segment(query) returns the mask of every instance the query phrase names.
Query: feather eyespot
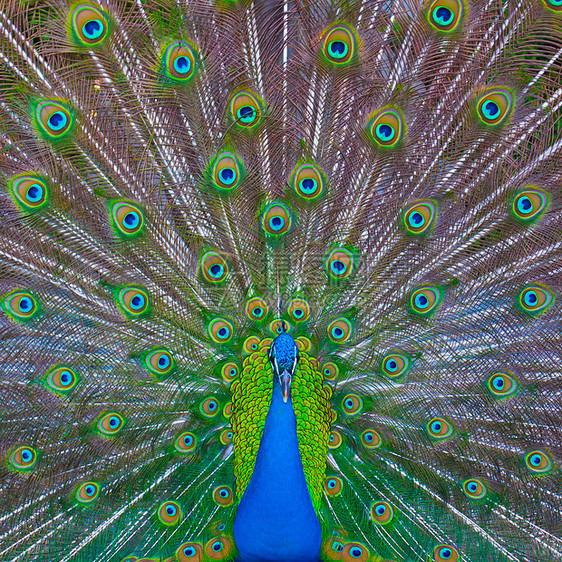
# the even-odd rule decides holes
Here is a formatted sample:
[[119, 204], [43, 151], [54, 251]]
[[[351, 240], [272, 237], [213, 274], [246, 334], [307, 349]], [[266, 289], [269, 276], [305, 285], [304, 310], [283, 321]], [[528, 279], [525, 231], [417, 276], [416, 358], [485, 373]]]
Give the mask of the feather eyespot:
[[221, 370], [221, 374], [223, 379], [226, 384], [230, 384], [235, 378], [239, 376], [240, 370], [237, 364], [233, 362], [228, 362], [222, 366]]
[[165, 349], [155, 349], [148, 353], [145, 359], [145, 364], [149, 371], [156, 375], [164, 375], [170, 372], [174, 369], [175, 365], [173, 357], [169, 351]]
[[178, 562], [201, 562], [203, 559], [203, 552], [202, 545], [197, 542], [188, 542], [183, 544], [176, 550], [176, 557]]
[[290, 301], [288, 307], [288, 313], [291, 318], [296, 322], [300, 322], [304, 321], [308, 319], [310, 314], [310, 306], [307, 300], [301, 298], [297, 298]]
[[127, 202], [116, 202], [111, 205], [111, 216], [115, 231], [118, 235], [126, 237], [133, 237], [138, 235], [142, 232], [144, 225], [144, 216], [141, 210], [134, 204]]
[[269, 331], [275, 336], [276, 336], [285, 332], [290, 334], [293, 330], [293, 326], [286, 320], [277, 318], [272, 321], [269, 325]]
[[205, 280], [211, 283], [220, 283], [225, 280], [228, 274], [228, 265], [222, 255], [215, 251], [207, 251], [201, 258], [200, 265], [200, 269]]
[[462, 0], [434, 0], [430, 6], [428, 13], [428, 21], [433, 27], [439, 31], [446, 32], [454, 31], [458, 26], [463, 16], [464, 8]]
[[562, 0], [543, 0], [546, 6], [550, 9], [556, 12], [562, 12]]
[[342, 344], [348, 341], [352, 335], [353, 331], [353, 327], [350, 321], [343, 317], [334, 320], [329, 324], [327, 330], [329, 339], [334, 343]]
[[38, 103], [35, 110], [35, 118], [36, 124], [40, 132], [47, 138], [53, 140], [60, 139], [70, 132], [74, 123], [74, 117], [68, 108], [63, 104], [59, 102], [50, 100], [45, 100]]
[[404, 120], [400, 112], [395, 109], [386, 109], [374, 114], [369, 118], [368, 130], [371, 138], [378, 146], [385, 147], [395, 147], [401, 140], [405, 129]]
[[245, 309], [247, 317], [251, 320], [257, 321], [261, 321], [267, 316], [268, 312], [268, 306], [266, 302], [263, 298], [259, 297], [253, 297], [246, 302]]
[[166, 501], [159, 506], [158, 513], [158, 518], [163, 525], [168, 526], [172, 526], [176, 525], [181, 521], [182, 517], [182, 513], [180, 505], [174, 501]]
[[223, 408], [222, 413], [222, 415], [227, 419], [231, 417], [233, 412], [232, 409], [232, 402], [227, 402]]
[[354, 256], [350, 251], [344, 248], [336, 248], [330, 252], [326, 264], [327, 274], [334, 279], [343, 279], [349, 277], [353, 271], [354, 265]]
[[175, 439], [174, 444], [175, 450], [180, 453], [187, 453], [191, 452], [196, 448], [197, 440], [194, 434], [190, 432], [183, 432]]
[[87, 504], [92, 502], [99, 496], [100, 488], [100, 484], [93, 482], [85, 482], [79, 486], [76, 490], [75, 494], [75, 498], [79, 503], [83, 504]]
[[437, 209], [435, 204], [430, 201], [418, 201], [407, 208], [404, 212], [404, 225], [408, 234], [417, 235], [427, 234], [428, 230], [434, 225]]
[[258, 336], [250, 336], [244, 341], [243, 345], [243, 349], [245, 352], [250, 354], [255, 352], [259, 350], [261, 341]]
[[372, 522], [379, 525], [385, 525], [391, 522], [394, 517], [394, 510], [391, 504], [385, 501], [374, 502], [370, 510]]
[[532, 315], [536, 315], [547, 309], [553, 302], [553, 294], [545, 288], [537, 286], [532, 286], [524, 289], [519, 296], [519, 303], [524, 311]]
[[295, 342], [299, 351], [303, 353], [307, 353], [311, 350], [312, 346], [312, 342], [305, 336], [298, 336], [295, 340]]
[[343, 481], [338, 477], [327, 477], [324, 482], [324, 490], [327, 495], [331, 497], [335, 497], [341, 494], [343, 486]]
[[21, 321], [26, 321], [31, 319], [38, 313], [39, 309], [38, 303], [31, 293], [21, 290], [16, 290], [6, 295], [2, 302], [4, 310], [14, 319]]
[[535, 450], [530, 452], [525, 455], [525, 462], [528, 468], [531, 472], [539, 474], [543, 474], [547, 473], [551, 471], [553, 467], [553, 462], [551, 458], [544, 452], [539, 450]]
[[462, 486], [465, 494], [468, 498], [473, 499], [483, 499], [487, 494], [487, 488], [485, 484], [482, 480], [475, 478], [471, 478], [463, 482]]
[[203, 400], [200, 404], [200, 412], [204, 417], [211, 418], [217, 415], [220, 411], [220, 407], [219, 403], [216, 398], [210, 397]]
[[385, 375], [391, 378], [397, 378], [405, 374], [409, 370], [410, 364], [408, 357], [402, 354], [398, 353], [393, 353], [384, 357], [382, 363], [382, 370]]
[[167, 47], [163, 57], [163, 70], [166, 77], [171, 80], [184, 83], [190, 80], [193, 76], [197, 68], [197, 52], [194, 46], [185, 40], [177, 40]]
[[46, 374], [45, 378], [47, 386], [49, 389], [61, 394], [67, 394], [75, 387], [78, 381], [78, 378], [74, 370], [65, 366], [56, 366], [49, 370]]
[[121, 289], [118, 294], [118, 303], [122, 310], [127, 316], [134, 317], [139, 317], [149, 312], [149, 303], [148, 294], [142, 289], [138, 287], [129, 286]]
[[503, 122], [511, 113], [513, 106], [513, 98], [510, 92], [504, 89], [494, 89], [489, 91], [478, 99], [476, 107], [479, 118], [485, 125], [497, 125]]
[[105, 14], [96, 5], [80, 5], [75, 8], [71, 16], [71, 22], [72, 34], [76, 40], [80, 45], [90, 47], [101, 44], [107, 38], [109, 30], [108, 20]]
[[230, 429], [226, 429], [221, 432], [220, 437], [220, 441], [222, 445], [227, 445], [231, 443], [233, 439], [233, 431]]
[[514, 199], [512, 208], [512, 212], [515, 217], [523, 221], [532, 221], [540, 216], [548, 206], [549, 198], [547, 193], [533, 186], [530, 186], [517, 194]]
[[345, 562], [366, 562], [370, 556], [370, 552], [367, 547], [363, 544], [358, 542], [352, 542], [345, 545], [342, 551], [342, 555], [341, 560]]
[[437, 308], [441, 301], [442, 296], [440, 291], [437, 287], [431, 286], [427, 286], [417, 289], [412, 295], [410, 301], [412, 311], [417, 314], [422, 315], [428, 315]]
[[434, 562], [457, 562], [459, 559], [459, 555], [458, 551], [454, 547], [450, 545], [443, 544], [435, 547], [433, 554], [433, 558]]
[[369, 449], [374, 449], [379, 448], [382, 444], [383, 440], [380, 434], [376, 431], [372, 429], [368, 429], [363, 431], [361, 435], [361, 441], [363, 446]]
[[312, 200], [317, 198], [323, 194], [325, 181], [322, 172], [316, 165], [309, 163], [299, 165], [295, 170], [294, 169], [292, 183], [296, 193], [301, 197], [307, 200]]
[[36, 464], [39, 456], [36, 450], [29, 446], [21, 446], [14, 449], [8, 456], [8, 461], [12, 468], [18, 471], [25, 472], [31, 470]]
[[241, 169], [238, 158], [233, 154], [229, 152], [224, 152], [215, 159], [212, 170], [212, 182], [214, 187], [220, 190], [224, 190], [229, 191], [233, 189], [240, 183], [241, 177]]
[[253, 128], [258, 124], [261, 118], [263, 104], [256, 95], [248, 91], [240, 91], [231, 98], [230, 105], [230, 115], [232, 120], [239, 126], [243, 128]]
[[220, 344], [226, 343], [232, 338], [233, 334], [233, 327], [230, 322], [223, 318], [216, 318], [211, 321], [208, 327], [208, 333], [210, 337], [215, 343]]
[[228, 537], [224, 536], [220, 536], [211, 539], [206, 543], [205, 548], [205, 553], [209, 559], [214, 560], [221, 560], [227, 558], [231, 553], [232, 549], [232, 545]]
[[47, 183], [42, 179], [35, 175], [23, 175], [12, 178], [9, 183], [10, 188], [16, 202], [22, 209], [33, 212], [44, 207], [48, 203], [49, 193]]
[[215, 488], [212, 493], [212, 497], [216, 504], [222, 507], [227, 507], [233, 504], [233, 491], [229, 486], [223, 485]]
[[340, 433], [336, 430], [332, 430], [330, 434], [328, 440], [328, 448], [331, 449], [337, 449], [342, 443], [342, 437]]
[[349, 416], [353, 416], [358, 414], [361, 412], [363, 405], [363, 401], [361, 397], [355, 394], [347, 394], [342, 401], [342, 408], [344, 413]]
[[454, 426], [445, 419], [440, 417], [436, 417], [429, 421], [426, 426], [427, 431], [431, 438], [438, 440], [446, 439], [452, 436], [454, 431]]
[[124, 418], [120, 415], [114, 412], [103, 415], [99, 420], [97, 424], [97, 428], [103, 435], [108, 436], [113, 436], [120, 432], [124, 426], [125, 422]]
[[322, 49], [324, 56], [329, 63], [336, 65], [342, 65], [348, 63], [353, 60], [356, 54], [357, 40], [354, 31], [348, 27], [343, 25], [336, 25], [325, 31]]
[[324, 379], [331, 381], [336, 380], [339, 374], [339, 369], [335, 363], [331, 362], [326, 362], [322, 367], [322, 372]]
[[505, 373], [495, 373], [487, 380], [487, 387], [492, 394], [497, 398], [507, 398], [514, 395], [518, 389], [518, 382], [512, 375]]
[[276, 201], [269, 204], [263, 211], [261, 219], [262, 227], [266, 234], [276, 237], [286, 234], [290, 231], [292, 224], [292, 214], [290, 209], [286, 204]]

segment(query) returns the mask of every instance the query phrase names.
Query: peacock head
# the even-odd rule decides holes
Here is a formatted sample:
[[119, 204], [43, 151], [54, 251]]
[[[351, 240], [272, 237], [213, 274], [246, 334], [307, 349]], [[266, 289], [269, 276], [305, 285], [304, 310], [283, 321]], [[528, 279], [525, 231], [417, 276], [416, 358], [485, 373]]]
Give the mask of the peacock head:
[[270, 348], [269, 357], [274, 374], [274, 381], [276, 378], [281, 387], [284, 402], [286, 403], [289, 397], [292, 381], [299, 356], [298, 348], [292, 336], [288, 333], [286, 324], [282, 321], [283, 332], [275, 338]]

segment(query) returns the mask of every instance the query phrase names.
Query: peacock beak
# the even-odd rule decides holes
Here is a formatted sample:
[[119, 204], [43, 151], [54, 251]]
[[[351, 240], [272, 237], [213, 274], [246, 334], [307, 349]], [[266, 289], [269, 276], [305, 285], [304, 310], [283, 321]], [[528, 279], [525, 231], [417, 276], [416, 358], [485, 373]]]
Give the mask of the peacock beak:
[[279, 374], [279, 379], [282, 391], [283, 400], [285, 404], [289, 397], [292, 381], [292, 377], [287, 370], [284, 370], [280, 376]]

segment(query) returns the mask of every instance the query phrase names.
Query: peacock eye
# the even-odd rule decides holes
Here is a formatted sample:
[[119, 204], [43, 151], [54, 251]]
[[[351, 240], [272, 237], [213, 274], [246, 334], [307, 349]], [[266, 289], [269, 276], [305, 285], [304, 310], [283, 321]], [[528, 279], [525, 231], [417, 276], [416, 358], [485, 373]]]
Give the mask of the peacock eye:
[[141, 233], [144, 226], [144, 217], [142, 212], [138, 206], [128, 202], [117, 202], [112, 204], [111, 212], [111, 216], [114, 229], [117, 235], [124, 237], [133, 237], [138, 235]]
[[326, 61], [334, 65], [341, 65], [346, 64], [352, 61], [356, 54], [356, 49], [357, 41], [355, 33], [351, 28], [343, 25], [339, 25], [328, 29], [324, 34], [324, 39], [322, 51]]
[[75, 496], [76, 499], [79, 503], [86, 504], [93, 502], [98, 496], [100, 491], [100, 487], [98, 483], [92, 482], [87, 482], [82, 484], [76, 489]]
[[518, 382], [512, 375], [505, 373], [495, 373], [487, 380], [487, 389], [497, 398], [506, 398], [516, 393], [518, 389]]
[[400, 112], [396, 109], [385, 109], [371, 115], [369, 119], [368, 130], [370, 137], [378, 146], [390, 148], [395, 146], [401, 141], [404, 130], [404, 121]]
[[228, 486], [218, 486], [212, 491], [212, 496], [215, 502], [218, 506], [225, 507], [232, 505], [233, 501], [233, 494], [232, 489]]
[[182, 513], [180, 505], [176, 502], [172, 501], [166, 501], [159, 506], [158, 513], [158, 517], [161, 523], [167, 526], [172, 526], [177, 525], [180, 521], [182, 517]]
[[230, 105], [230, 116], [234, 123], [240, 127], [247, 129], [255, 127], [259, 122], [261, 118], [263, 102], [254, 94], [248, 91], [240, 91], [231, 98]]
[[267, 316], [268, 312], [268, 306], [266, 302], [263, 298], [259, 297], [253, 297], [246, 302], [245, 308], [247, 317], [252, 320], [257, 321], [263, 320]]
[[447, 33], [456, 30], [462, 18], [464, 9], [462, 0], [434, 0], [429, 8], [428, 15], [428, 21], [433, 27], [439, 31]]
[[228, 265], [222, 255], [215, 251], [208, 251], [201, 257], [200, 266], [200, 270], [205, 280], [211, 283], [220, 283], [225, 280], [228, 274]]
[[453, 434], [454, 430], [454, 426], [443, 418], [434, 418], [427, 423], [426, 427], [429, 434], [431, 438], [438, 440], [442, 440], [448, 438]]
[[262, 227], [266, 234], [276, 237], [286, 234], [290, 231], [292, 224], [292, 214], [290, 208], [285, 204], [279, 201], [275, 201], [266, 206], [262, 214], [261, 223], [262, 221]]
[[32, 212], [44, 207], [48, 202], [49, 192], [46, 182], [42, 179], [35, 175], [25, 175], [12, 178], [9, 182], [9, 186], [17, 204], [24, 210]]
[[149, 312], [149, 303], [148, 294], [142, 289], [138, 287], [125, 287], [118, 292], [118, 303], [125, 314], [131, 317], [137, 317]]
[[239, 374], [239, 368], [234, 362], [229, 362], [224, 364], [221, 370], [221, 374], [223, 379], [226, 384], [230, 384]]
[[295, 191], [298, 195], [306, 200], [312, 200], [322, 195], [324, 188], [325, 180], [322, 172], [316, 165], [309, 163], [298, 166], [293, 172], [291, 182]]
[[300, 298], [290, 300], [288, 307], [288, 313], [292, 319], [293, 319], [297, 322], [301, 322], [307, 320], [310, 314], [310, 306], [307, 300]]
[[382, 365], [382, 372], [387, 376], [391, 378], [397, 378], [405, 374], [409, 370], [410, 362], [407, 356], [398, 353], [394, 353], [388, 355], [383, 358]]
[[553, 297], [551, 292], [546, 288], [538, 286], [532, 286], [524, 289], [519, 296], [519, 303], [524, 311], [534, 316], [539, 314], [548, 308], [553, 303]]
[[174, 446], [176, 451], [180, 453], [187, 453], [191, 452], [195, 449], [196, 445], [196, 438], [193, 433], [187, 432], [183, 432], [175, 439]]
[[340, 433], [336, 430], [333, 430], [330, 434], [328, 442], [328, 448], [333, 449], [337, 449], [342, 443], [342, 437]]
[[394, 517], [394, 510], [391, 504], [385, 501], [380, 501], [373, 504], [371, 508], [371, 518], [374, 523], [378, 525], [385, 525], [391, 522]]
[[233, 438], [233, 433], [230, 429], [226, 429], [221, 432], [220, 437], [220, 441], [222, 445], [227, 445], [231, 443]]
[[329, 362], [322, 365], [322, 372], [325, 379], [331, 381], [335, 380], [339, 374], [339, 369], [335, 363]]
[[78, 381], [78, 378], [74, 370], [65, 366], [58, 366], [51, 369], [46, 373], [45, 378], [47, 386], [50, 390], [63, 394], [67, 394], [74, 388]]
[[197, 562], [199, 562], [202, 558], [203, 553], [202, 544], [195, 542], [187, 542], [189, 543], [184, 543], [177, 549], [175, 557], [178, 562], [187, 562], [195, 558]]
[[549, 455], [542, 451], [538, 450], [525, 454], [525, 461], [528, 468], [531, 472], [539, 474], [543, 474], [551, 471], [553, 467], [553, 462]]
[[361, 435], [361, 441], [364, 447], [368, 449], [374, 449], [380, 447], [382, 444], [382, 438], [380, 434], [376, 431], [372, 429], [368, 429], [363, 431]]
[[173, 357], [169, 351], [164, 349], [157, 349], [148, 353], [145, 359], [145, 364], [149, 371], [156, 375], [163, 375], [169, 373], [174, 367]]
[[209, 397], [202, 401], [200, 405], [200, 411], [203, 416], [209, 418], [213, 417], [217, 415], [219, 411], [219, 403], [215, 397]]
[[31, 319], [38, 313], [39, 309], [38, 303], [31, 293], [21, 290], [16, 290], [6, 295], [3, 301], [3, 309], [15, 320], [24, 322]]
[[471, 478], [463, 482], [463, 490], [466, 496], [471, 499], [481, 499], [485, 497], [487, 493], [487, 488], [483, 481], [475, 478]]
[[116, 413], [109, 413], [104, 415], [98, 420], [97, 424], [97, 428], [103, 435], [107, 436], [111, 436], [115, 435], [124, 427], [125, 421], [123, 417]]
[[354, 257], [352, 253], [345, 248], [335, 248], [330, 253], [326, 262], [326, 268], [328, 275], [334, 279], [344, 279], [348, 277], [352, 274], [354, 266]]
[[353, 327], [350, 321], [343, 317], [331, 321], [327, 328], [328, 335], [331, 341], [334, 343], [342, 344], [348, 341], [352, 335], [353, 331]]
[[412, 311], [417, 314], [422, 315], [427, 315], [437, 308], [441, 301], [441, 292], [437, 287], [431, 286], [427, 286], [416, 290], [412, 295], [410, 301]]
[[212, 170], [212, 183], [214, 187], [220, 190], [227, 191], [233, 190], [241, 182], [241, 167], [238, 159], [235, 154], [228, 152], [222, 153], [215, 159]]
[[208, 327], [208, 332], [209, 336], [215, 343], [219, 344], [223, 344], [228, 342], [232, 338], [233, 334], [233, 327], [230, 322], [223, 318], [214, 318], [210, 323]]
[[178, 40], [169, 45], [163, 56], [162, 63], [162, 73], [171, 83], [175, 82], [179, 84], [188, 82], [194, 75], [198, 65], [197, 51], [194, 45], [184, 40]]
[[343, 481], [338, 477], [330, 477], [325, 480], [324, 485], [324, 490], [326, 494], [330, 497], [334, 497], [338, 496], [341, 492], [343, 487]]
[[434, 562], [441, 562], [445, 561], [452, 562], [457, 562], [459, 558], [458, 551], [453, 547], [449, 545], [438, 545], [434, 550], [433, 558]]
[[99, 45], [107, 38], [109, 30], [108, 20], [104, 13], [97, 7], [93, 5], [80, 5], [71, 13], [71, 26], [73, 38], [79, 45], [90, 47]]
[[515, 196], [512, 207], [512, 213], [516, 218], [526, 222], [531, 222], [537, 219], [547, 208], [549, 201], [549, 195], [544, 191], [539, 189], [535, 186], [531, 186], [518, 193]]
[[343, 398], [342, 403], [342, 408], [345, 414], [349, 416], [356, 415], [360, 413], [363, 406], [363, 401], [361, 397], [355, 394], [348, 394]]
[[60, 139], [69, 133], [73, 127], [74, 117], [68, 108], [63, 104], [59, 102], [50, 100], [46, 100], [38, 103], [35, 112], [35, 121], [40, 133], [47, 139], [52, 140]]
[[413, 204], [404, 211], [404, 223], [406, 230], [409, 234], [418, 235], [427, 234], [428, 231], [434, 224], [436, 216], [436, 205], [430, 201], [422, 201]]
[[495, 89], [489, 91], [478, 99], [476, 108], [479, 117], [482, 122], [487, 125], [497, 125], [503, 122], [511, 113], [513, 106], [513, 99], [511, 94], [508, 90], [502, 89]]
[[342, 560], [356, 560], [359, 562], [365, 562], [370, 558], [370, 553], [368, 549], [364, 544], [357, 542], [353, 542], [351, 543], [347, 543], [342, 550]]
[[8, 456], [8, 462], [11, 466], [14, 469], [21, 472], [25, 472], [31, 470], [37, 462], [39, 456], [36, 450], [29, 446], [21, 446], [14, 449]]

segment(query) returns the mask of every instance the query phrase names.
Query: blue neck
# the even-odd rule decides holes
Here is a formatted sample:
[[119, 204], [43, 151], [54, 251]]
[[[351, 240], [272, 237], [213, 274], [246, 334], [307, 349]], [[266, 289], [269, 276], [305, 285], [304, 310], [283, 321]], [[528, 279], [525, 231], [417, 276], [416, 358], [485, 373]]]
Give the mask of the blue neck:
[[291, 398], [284, 404], [279, 383], [274, 379], [272, 399], [251, 480], [239, 505], [234, 523], [234, 537], [242, 562], [266, 561], [285, 562], [315, 562], [319, 560], [321, 541], [321, 528], [312, 504], [301, 462], [296, 431], [296, 421]]

